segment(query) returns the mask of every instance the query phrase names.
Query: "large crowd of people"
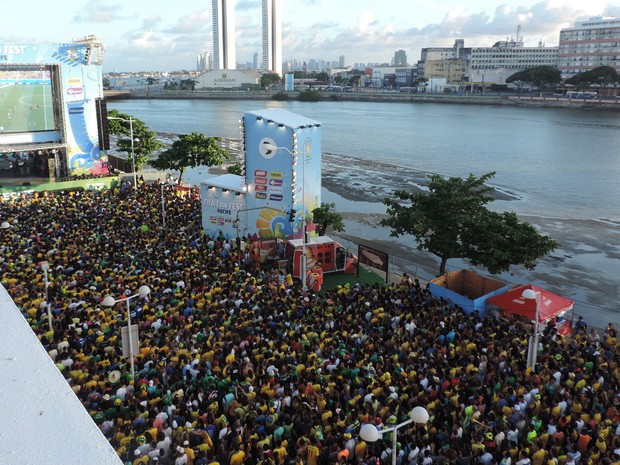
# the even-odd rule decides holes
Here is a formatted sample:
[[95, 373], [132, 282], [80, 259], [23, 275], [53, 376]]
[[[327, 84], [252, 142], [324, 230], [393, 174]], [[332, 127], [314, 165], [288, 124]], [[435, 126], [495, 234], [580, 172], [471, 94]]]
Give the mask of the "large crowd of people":
[[[207, 236], [201, 229], [200, 200], [180, 196], [166, 185], [166, 229], [162, 227], [160, 185], [140, 184], [136, 190], [52, 192], [0, 201], [0, 221], [9, 225], [0, 229], [0, 274], [2, 282], [83, 405], [126, 464], [215, 465], [316, 465], [351, 464], [388, 465], [395, 454], [397, 465], [587, 465], [620, 463], [620, 355], [615, 325], [594, 332], [583, 323], [567, 338], [546, 330], [541, 338], [537, 370], [526, 369], [527, 344], [531, 326], [475, 313], [469, 315], [430, 294], [425, 285], [407, 277], [388, 286], [351, 284], [320, 293], [305, 291], [265, 268], [245, 266], [234, 238]], [[150, 287], [150, 295], [130, 299], [131, 321], [139, 326], [139, 347], [134, 347], [134, 378], [122, 348], [121, 327], [127, 324], [126, 302], [104, 307], [104, 297], [134, 296], [142, 285]], [[398, 429], [396, 451], [392, 451], [391, 432], [372, 444], [359, 437], [360, 426], [369, 422], [381, 429], [402, 423], [416, 405], [426, 408], [430, 417], [426, 424], [410, 423]], [[49, 286], [47, 290], [39, 262], [49, 262]], [[52, 330], [48, 325], [48, 304], [52, 317]]]

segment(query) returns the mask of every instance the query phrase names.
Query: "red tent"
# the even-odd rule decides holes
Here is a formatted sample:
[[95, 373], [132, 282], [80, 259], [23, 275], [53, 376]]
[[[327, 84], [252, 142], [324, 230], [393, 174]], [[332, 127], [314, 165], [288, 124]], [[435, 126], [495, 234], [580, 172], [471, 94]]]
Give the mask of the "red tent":
[[539, 322], [542, 323], [546, 322], [557, 316], [561, 315], [572, 309], [574, 305], [574, 301], [554, 294], [550, 292], [532, 285], [522, 285], [514, 287], [505, 293], [487, 299], [487, 304], [495, 305], [504, 311], [522, 316], [532, 321], [535, 321], [536, 309], [536, 304], [535, 299], [526, 299], [522, 297], [523, 290], [531, 289], [540, 295], [539, 316]]

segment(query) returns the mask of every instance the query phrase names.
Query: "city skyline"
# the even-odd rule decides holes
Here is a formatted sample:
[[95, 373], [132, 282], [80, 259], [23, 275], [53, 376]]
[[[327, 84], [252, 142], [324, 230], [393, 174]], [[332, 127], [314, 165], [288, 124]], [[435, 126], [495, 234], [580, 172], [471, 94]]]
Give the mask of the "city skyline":
[[[336, 61], [344, 54], [348, 66], [357, 62], [389, 63], [396, 50], [404, 49], [411, 64], [420, 59], [420, 48], [450, 46], [456, 38], [464, 38], [469, 46], [486, 46], [515, 35], [518, 24], [526, 46], [535, 46], [541, 41], [547, 46], [558, 45], [560, 29], [573, 26], [575, 21], [600, 15], [620, 17], [620, 7], [603, 0], [595, 0], [585, 5], [579, 0], [516, 1], [502, 4], [485, 0], [470, 2], [466, 8], [456, 0], [442, 0], [436, 3], [399, 1], [379, 5], [369, 0], [359, 0], [353, 4], [345, 2], [335, 4], [326, 0], [289, 0], [283, 2], [282, 38], [283, 42], [283, 60], [308, 60], [312, 58]], [[104, 0], [77, 0], [67, 12], [66, 2], [51, 0], [37, 6], [37, 15], [32, 15], [28, 4], [11, 3], [9, 18], [3, 28], [3, 40], [7, 43], [66, 42], [91, 34], [98, 36], [107, 47], [103, 66], [104, 72], [195, 69], [197, 55], [206, 52], [213, 53], [212, 3], [207, 1], [172, 4], [164, 0], [138, 1], [119, 4]], [[262, 57], [262, 0], [237, 0], [235, 9], [236, 23], [236, 62], [242, 65], [252, 61], [255, 53]], [[9, 5], [8, 0], [0, 0], [0, 7]], [[27, 24], [19, 18], [28, 18]]]

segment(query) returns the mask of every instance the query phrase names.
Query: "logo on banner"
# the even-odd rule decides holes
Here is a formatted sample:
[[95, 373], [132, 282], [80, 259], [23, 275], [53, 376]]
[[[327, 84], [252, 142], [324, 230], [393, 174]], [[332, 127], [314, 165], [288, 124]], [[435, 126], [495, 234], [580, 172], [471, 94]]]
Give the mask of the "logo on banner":
[[255, 198], [258, 199], [265, 199], [267, 198], [267, 194], [266, 193], [256, 192], [255, 194]]
[[254, 174], [256, 178], [257, 177], [266, 177], [267, 175], [267, 171], [265, 170], [255, 170]]
[[72, 87], [67, 89], [67, 94], [70, 95], [78, 95], [83, 93], [83, 88], [79, 87]]
[[270, 200], [278, 201], [282, 201], [283, 197], [282, 195], [278, 194], [271, 194], [269, 197]]
[[267, 183], [267, 179], [265, 178], [255, 178], [255, 184], [260, 185], [266, 185]]
[[73, 108], [69, 108], [69, 114], [80, 114], [84, 113], [84, 108], [82, 107], [75, 107]]
[[272, 186], [282, 186], [284, 180], [272, 179], [269, 181], [269, 185]]
[[259, 143], [259, 152], [262, 157], [266, 159], [272, 159], [276, 154], [277, 149], [277, 144], [270, 138], [263, 138]]
[[267, 186], [265, 185], [259, 185], [255, 186], [255, 191], [260, 192], [266, 192], [267, 190]]
[[278, 178], [278, 179], [282, 178], [283, 175], [282, 172], [270, 172], [270, 177], [273, 178]]
[[278, 194], [282, 194], [283, 192], [283, 188], [281, 187], [270, 187], [269, 192], [270, 190], [270, 193]]

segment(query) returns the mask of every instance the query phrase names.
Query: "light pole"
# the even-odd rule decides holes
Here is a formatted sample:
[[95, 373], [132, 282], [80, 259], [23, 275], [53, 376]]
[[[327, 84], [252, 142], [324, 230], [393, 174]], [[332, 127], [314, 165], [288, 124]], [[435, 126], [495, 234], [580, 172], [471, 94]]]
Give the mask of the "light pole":
[[[307, 268], [306, 245], [306, 233], [305, 198], [305, 162], [305, 152], [302, 156], [302, 160], [301, 164], [302, 168], [302, 214], [301, 218], [302, 224], [302, 245], [301, 268], [301, 275], [302, 289], [305, 293], [307, 289]], [[299, 159], [299, 154], [290, 150], [286, 147], [281, 147], [270, 144], [265, 144], [265, 148], [272, 151], [284, 150], [296, 158], [297, 163]]]
[[362, 425], [359, 432], [359, 436], [365, 441], [372, 443], [382, 439], [384, 433], [392, 433], [392, 465], [396, 465], [397, 461], [397, 430], [414, 422], [418, 424], [423, 424], [428, 422], [429, 418], [429, 413], [424, 407], [418, 406], [413, 409], [410, 413], [410, 418], [392, 427], [386, 428], [379, 430], [375, 425], [368, 423]]
[[125, 122], [128, 122], [130, 127], [131, 149], [132, 166], [134, 182], [134, 189], [138, 188], [137, 187], [136, 167], [135, 162], [134, 141], [138, 143], [139, 139], [134, 139], [133, 126], [133, 119], [131, 116], [127, 119], [119, 117], [107, 116], [108, 120], [117, 120]]
[[535, 300], [535, 317], [534, 332], [529, 341], [527, 357], [527, 368], [531, 368], [535, 370], [537, 359], [539, 332], [540, 301], [540, 292], [528, 288], [523, 291], [521, 297], [527, 300]]
[[132, 380], [135, 378], [134, 357], [134, 352], [132, 336], [130, 308], [130, 300], [137, 297], [144, 298], [150, 294], [150, 287], [144, 285], [139, 288], [138, 293], [133, 295], [118, 299], [118, 300], [111, 296], [107, 296], [103, 299], [102, 304], [103, 306], [110, 307], [114, 306], [118, 302], [126, 301], [128, 325], [128, 340], [130, 364]]

